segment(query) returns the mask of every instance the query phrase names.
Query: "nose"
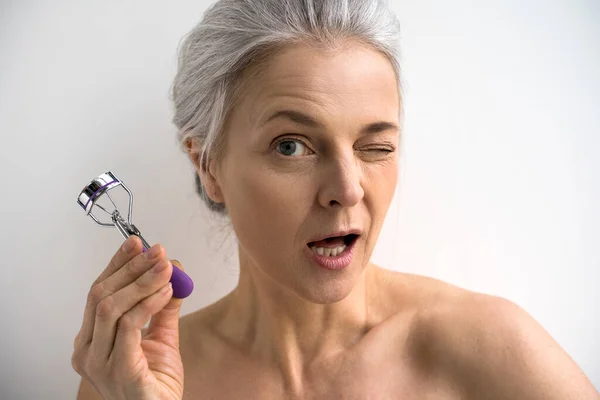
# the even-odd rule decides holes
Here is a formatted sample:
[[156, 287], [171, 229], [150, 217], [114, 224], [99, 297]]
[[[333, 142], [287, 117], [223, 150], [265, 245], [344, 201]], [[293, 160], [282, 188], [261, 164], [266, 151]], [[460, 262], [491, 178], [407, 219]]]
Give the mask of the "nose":
[[364, 196], [364, 190], [362, 186], [363, 177], [360, 162], [357, 161], [352, 151], [350, 155], [342, 155], [328, 160], [326, 165], [320, 171], [320, 188], [318, 196], [318, 200], [322, 207], [326, 208], [333, 207], [351, 207], [359, 203]]

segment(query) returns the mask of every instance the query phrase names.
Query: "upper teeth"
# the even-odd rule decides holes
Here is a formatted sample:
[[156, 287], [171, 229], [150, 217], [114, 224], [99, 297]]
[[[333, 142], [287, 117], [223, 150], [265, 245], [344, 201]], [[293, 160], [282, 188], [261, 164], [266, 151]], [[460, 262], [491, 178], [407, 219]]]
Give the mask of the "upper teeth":
[[336, 256], [343, 252], [345, 250], [346, 246], [347, 245], [342, 245], [337, 247], [331, 248], [318, 247], [312, 246], [311, 249], [314, 252], [320, 255], [329, 256]]

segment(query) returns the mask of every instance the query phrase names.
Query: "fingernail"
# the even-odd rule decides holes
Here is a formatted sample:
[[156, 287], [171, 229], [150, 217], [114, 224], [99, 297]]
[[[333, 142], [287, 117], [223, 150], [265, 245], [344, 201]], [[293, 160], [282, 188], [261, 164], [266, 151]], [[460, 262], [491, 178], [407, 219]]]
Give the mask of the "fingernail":
[[161, 294], [165, 294], [169, 291], [170, 291], [172, 287], [172, 283], [170, 282], [166, 285], [160, 290]]
[[156, 245], [152, 247], [151, 246], [150, 250], [145, 253], [146, 258], [149, 259], [150, 259], [154, 258], [158, 256], [161, 250], [161, 249], [160, 245]]
[[157, 274], [165, 270], [168, 266], [168, 265], [167, 261], [163, 260], [160, 260], [153, 268], [153, 272]]
[[122, 247], [122, 249], [125, 253], [129, 253], [132, 252], [135, 246], [135, 242], [133, 238], [131, 237], [129, 237], [124, 243]]

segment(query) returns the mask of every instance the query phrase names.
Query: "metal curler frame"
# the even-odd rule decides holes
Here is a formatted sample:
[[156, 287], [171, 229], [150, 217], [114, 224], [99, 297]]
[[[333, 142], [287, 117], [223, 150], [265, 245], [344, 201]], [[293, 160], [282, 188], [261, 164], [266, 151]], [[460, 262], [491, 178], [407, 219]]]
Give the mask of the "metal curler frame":
[[[107, 171], [91, 181], [80, 193], [77, 200], [78, 205], [99, 225], [107, 227], [116, 227], [126, 240], [131, 234], [140, 238], [144, 247], [143, 251], [147, 251], [151, 247], [142, 235], [138, 228], [132, 223], [133, 201], [133, 194], [125, 184], [114, 175], [111, 171]], [[178, 268], [173, 266], [173, 274], [171, 278], [171, 282], [173, 286], [173, 297], [182, 298], [189, 296], [193, 289], [193, 282], [190, 277]], [[119, 186], [123, 188], [127, 193], [129, 197], [127, 219], [123, 218], [117, 205], [110, 196], [109, 191]], [[92, 212], [95, 206], [99, 208], [111, 217], [111, 222], [103, 222]], [[99, 204], [97, 202], [105, 193], [114, 207], [112, 211], [107, 210]]]

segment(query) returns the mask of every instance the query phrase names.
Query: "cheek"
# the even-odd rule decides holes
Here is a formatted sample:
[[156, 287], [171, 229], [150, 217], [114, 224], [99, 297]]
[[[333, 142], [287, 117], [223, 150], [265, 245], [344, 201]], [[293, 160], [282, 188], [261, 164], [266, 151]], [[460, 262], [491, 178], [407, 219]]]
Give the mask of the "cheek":
[[386, 163], [381, 165], [366, 166], [365, 172], [367, 191], [369, 192], [373, 202], [379, 211], [383, 208], [387, 210], [392, 199], [397, 185], [398, 175], [399, 175], [397, 159], [393, 159]]
[[383, 181], [382, 190], [384, 191], [384, 195], [382, 196], [388, 204], [388, 207], [392, 199], [396, 188], [399, 173], [398, 169], [398, 165], [395, 161], [383, 175]]
[[258, 166], [253, 167], [248, 163], [238, 163], [246, 167], [231, 169], [228, 175], [228, 187], [224, 188], [225, 196], [232, 222], [240, 241], [257, 250], [263, 248], [273, 254], [273, 248], [280, 249], [282, 254], [289, 254], [286, 248], [295, 244], [294, 238], [306, 215], [305, 209], [310, 207], [306, 199], [302, 199], [302, 194], [310, 192], [297, 180], [285, 174], [275, 174]]
[[384, 167], [374, 168], [367, 172], [366, 179], [365, 201], [370, 212], [372, 220], [371, 224], [372, 234], [372, 238], [376, 239], [385, 219], [394, 196], [398, 178], [398, 166], [396, 162], [392, 162]]

